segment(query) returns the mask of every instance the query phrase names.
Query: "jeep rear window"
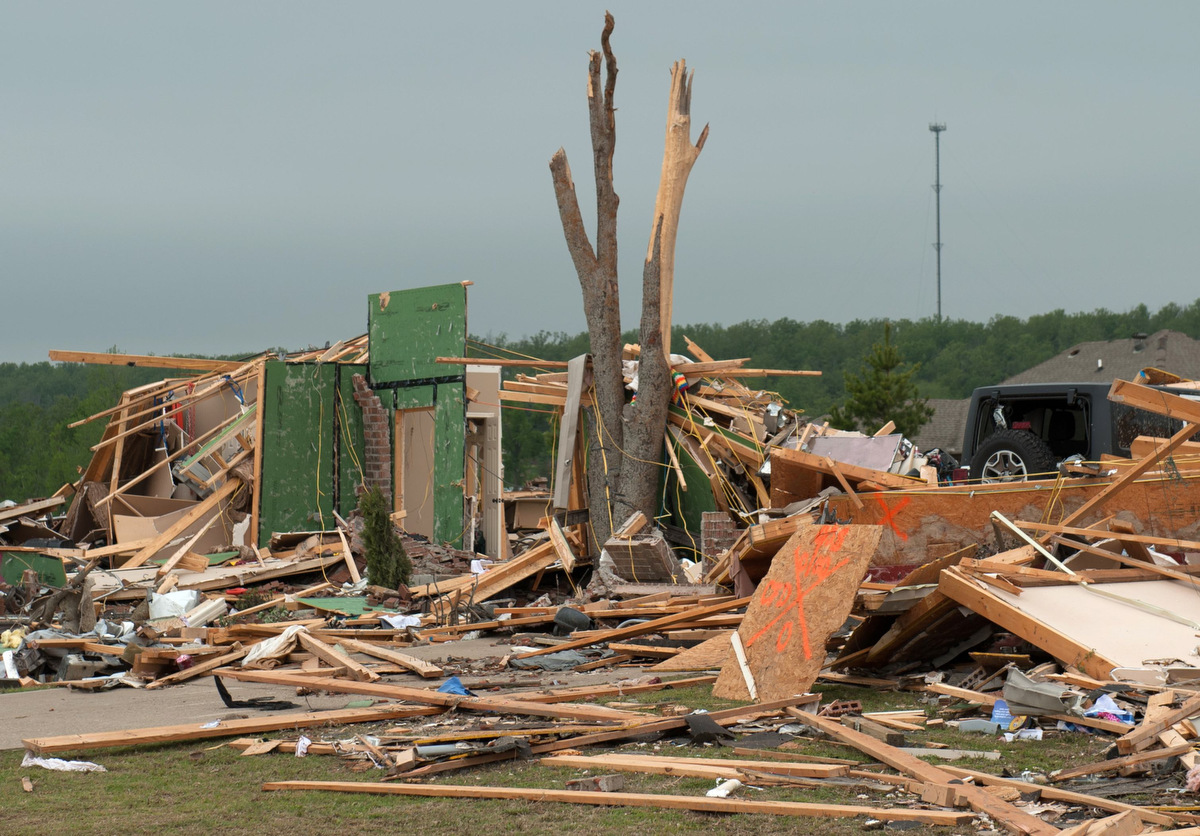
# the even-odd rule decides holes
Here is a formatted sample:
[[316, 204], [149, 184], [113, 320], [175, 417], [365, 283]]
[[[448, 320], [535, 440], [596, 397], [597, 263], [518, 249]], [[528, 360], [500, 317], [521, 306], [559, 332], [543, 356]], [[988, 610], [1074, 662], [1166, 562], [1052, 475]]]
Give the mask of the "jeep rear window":
[[1183, 427], [1183, 421], [1115, 402], [1112, 406], [1113, 421], [1114, 447], [1123, 454], [1129, 455], [1131, 443], [1140, 435], [1161, 438], [1170, 438]]

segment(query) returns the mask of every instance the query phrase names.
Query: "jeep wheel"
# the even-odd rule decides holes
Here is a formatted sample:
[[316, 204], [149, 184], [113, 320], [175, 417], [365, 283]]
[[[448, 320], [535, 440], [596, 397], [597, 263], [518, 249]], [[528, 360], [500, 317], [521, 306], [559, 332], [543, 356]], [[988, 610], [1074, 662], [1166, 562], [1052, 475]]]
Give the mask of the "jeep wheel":
[[1054, 470], [1056, 461], [1055, 456], [1048, 444], [1029, 431], [1008, 429], [995, 432], [982, 443], [971, 461], [970, 479], [986, 483], [1022, 481]]

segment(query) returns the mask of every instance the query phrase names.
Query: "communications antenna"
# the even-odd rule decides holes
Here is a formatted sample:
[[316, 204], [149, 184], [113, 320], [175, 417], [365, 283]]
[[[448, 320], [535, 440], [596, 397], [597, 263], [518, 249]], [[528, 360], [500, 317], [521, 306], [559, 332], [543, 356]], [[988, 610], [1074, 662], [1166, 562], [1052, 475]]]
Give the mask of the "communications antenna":
[[937, 239], [934, 248], [936, 252], [937, 298], [937, 321], [942, 322], [942, 308], [941, 257], [942, 245], [940, 227], [940, 194], [941, 190], [940, 175], [940, 133], [947, 129], [945, 123], [930, 123], [929, 130], [935, 134], [935, 183], [933, 187], [936, 198], [936, 231]]

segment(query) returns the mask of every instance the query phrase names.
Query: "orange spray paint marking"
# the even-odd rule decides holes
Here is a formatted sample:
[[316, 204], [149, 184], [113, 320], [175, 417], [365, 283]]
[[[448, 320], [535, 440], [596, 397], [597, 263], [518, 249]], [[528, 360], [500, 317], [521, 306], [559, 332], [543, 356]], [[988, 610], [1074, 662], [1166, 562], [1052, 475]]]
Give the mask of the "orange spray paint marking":
[[905, 497], [897, 501], [894, 507], [890, 507], [881, 494], [876, 494], [876, 499], [880, 506], [883, 515], [879, 525], [887, 525], [896, 535], [900, 540], [905, 541], [908, 539], [908, 534], [900, 529], [894, 520], [897, 514], [905, 508], [911, 501], [911, 497]]
[[770, 631], [778, 626], [775, 644], [775, 651], [782, 654], [789, 645], [795, 629], [799, 628], [803, 653], [806, 659], [812, 659], [812, 650], [804, 605], [807, 595], [849, 561], [849, 556], [838, 560], [838, 554], [850, 530], [840, 526], [822, 526], [816, 533], [811, 551], [798, 546], [792, 556], [793, 577], [791, 581], [765, 580], [761, 587], [760, 604], [778, 611], [770, 621], [744, 643], [748, 648]]

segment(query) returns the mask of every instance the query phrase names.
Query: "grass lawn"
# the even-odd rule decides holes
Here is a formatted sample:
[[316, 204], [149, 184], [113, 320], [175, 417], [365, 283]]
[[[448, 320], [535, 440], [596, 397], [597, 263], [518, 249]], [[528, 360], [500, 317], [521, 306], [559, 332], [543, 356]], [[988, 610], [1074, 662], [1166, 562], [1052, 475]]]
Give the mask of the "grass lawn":
[[[432, 799], [319, 792], [262, 792], [263, 781], [296, 780], [379, 781], [384, 773], [331, 756], [296, 757], [277, 753], [247, 758], [216, 740], [160, 746], [145, 746], [64, 754], [60, 757], [91, 760], [108, 768], [107, 773], [57, 773], [34, 767], [20, 769], [21, 751], [0, 751], [0, 785], [9, 789], [0, 809], [0, 834], [41, 834], [60, 828], [71, 834], [393, 834], [640, 834], [721, 832], [735, 834], [815, 834], [845, 836], [862, 832], [863, 819], [825, 819], [696, 813], [683, 811], [486, 800]], [[986, 736], [937, 731], [909, 734], [912, 746], [934, 741], [965, 749], [1000, 750], [1001, 761], [965, 760], [957, 764], [995, 773], [1002, 769], [1042, 771], [1100, 759], [1104, 737], [1050, 732], [1042, 742], [1003, 743]], [[430, 782], [562, 789], [566, 781], [587, 774], [580, 770], [546, 767], [535, 761], [502, 763], [435, 776]], [[743, 799], [824, 802], [884, 807], [905, 806], [915, 798], [903, 792], [883, 793], [833, 786], [813, 788], [742, 789], [736, 796]], [[625, 773], [626, 791], [698, 796], [714, 785], [710, 780]], [[822, 689], [826, 699], [859, 699], [867, 711], [919, 707], [918, 696], [840, 686]], [[669, 754], [696, 757], [733, 757], [730, 750], [715, 746], [676, 746], [670, 739], [649, 743], [585, 750], [585, 755], [611, 751]], [[714, 709], [734, 704], [712, 698], [710, 686], [642, 694], [639, 701]], [[802, 754], [863, 759], [857, 752], [824, 741], [802, 745]], [[344, 738], [368, 731], [362, 727], [307, 732], [314, 740]], [[922, 834], [972, 833], [973, 825], [952, 828], [925, 826], [907, 832]], [[20, 777], [32, 779], [34, 792], [21, 792]], [[393, 726], [379, 723], [368, 730], [376, 735]]]

